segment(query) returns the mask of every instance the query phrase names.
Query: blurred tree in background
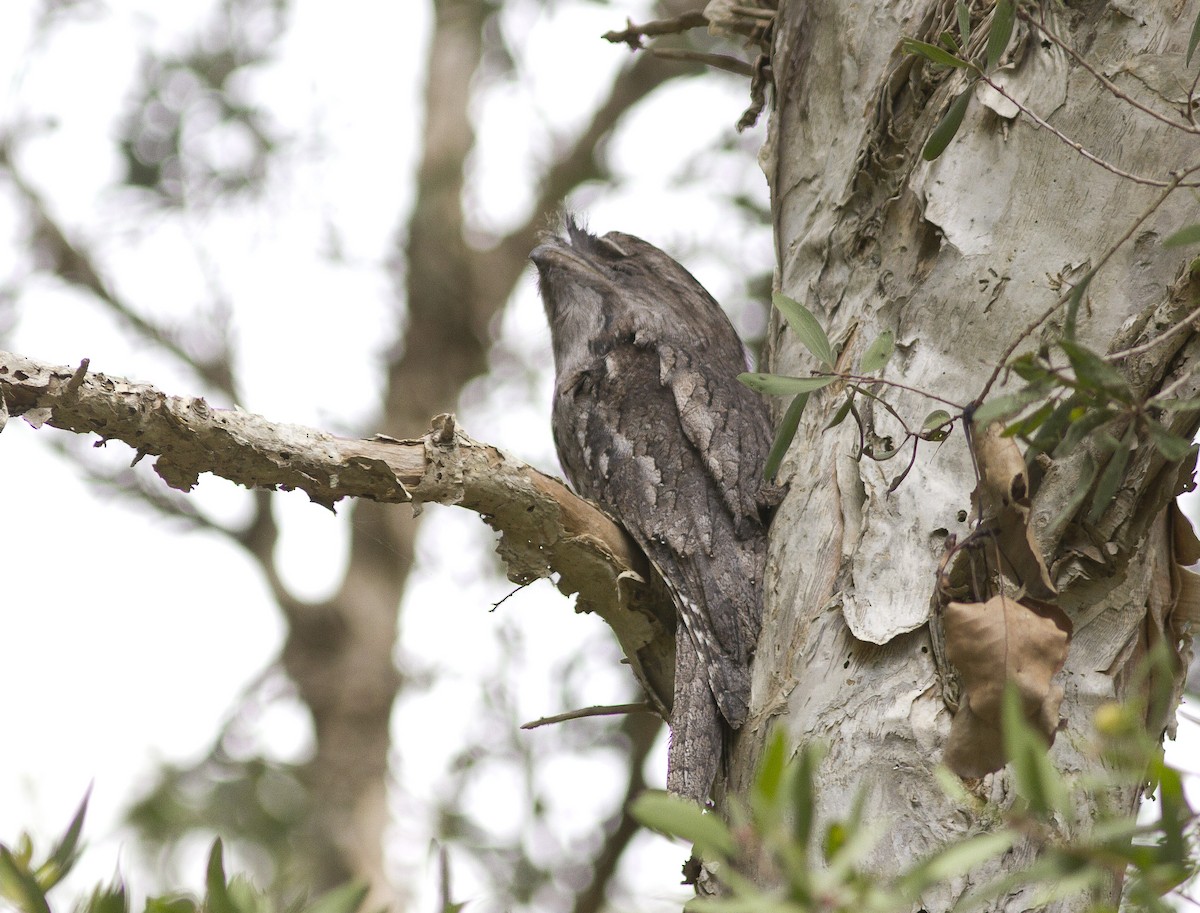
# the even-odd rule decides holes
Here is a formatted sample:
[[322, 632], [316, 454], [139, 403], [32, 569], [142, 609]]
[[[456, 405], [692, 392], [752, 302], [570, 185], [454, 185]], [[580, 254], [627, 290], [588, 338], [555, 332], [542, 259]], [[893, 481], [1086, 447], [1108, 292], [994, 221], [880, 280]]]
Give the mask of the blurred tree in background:
[[[615, 202], [595, 206], [597, 227], [639, 232], [725, 277], [714, 293], [733, 304], [763, 294], [770, 262], [766, 191], [752, 154], [759, 141], [734, 134], [747, 84], [724, 75], [696, 80], [700, 66], [602, 44], [596, 24], [618, 28], [627, 15], [676, 15], [689, 5], [673, 0], [654, 7], [563, 1], [438, 0], [386, 15], [373, 4], [348, 5], [325, 35], [300, 37], [295, 24], [315, 15], [300, 0], [197, 0], [166, 13], [153, 4], [45, 1], [28, 11], [5, 10], [15, 63], [0, 132], [0, 193], [12, 212], [5, 238], [14, 263], [0, 299], [0, 342], [51, 337], [78, 313], [118, 333], [143, 369], [222, 406], [289, 402], [301, 419], [313, 408], [340, 434], [418, 436], [436, 413], [464, 409], [483, 438], [521, 440], [530, 415], [545, 424], [548, 348], [528, 301], [521, 319], [504, 317], [536, 239], [563, 206], [587, 210], [602, 192]], [[442, 604], [403, 602], [418, 559], [419, 520], [406, 509], [363, 501], [342, 507], [345, 540], [340, 581], [321, 599], [304, 595], [280, 565], [287, 528], [277, 493], [244, 492], [231, 511], [174, 495], [140, 470], [79, 459], [81, 442], [57, 441], [58, 452], [95, 486], [152, 512], [147, 536], [210, 533], [242, 552], [257, 569], [285, 624], [284, 645], [232, 709], [205, 758], [167, 763], [131, 811], [129, 821], [163, 873], [215, 831], [285, 900], [359, 876], [373, 884], [372, 903], [415, 904], [412, 864], [431, 839], [449, 845], [493, 908], [601, 910], [636, 830], [622, 808], [644, 784], [644, 767], [662, 726], [646, 713], [520, 734], [522, 684], [510, 676], [479, 679], [474, 699], [448, 701], [440, 655], [417, 655], [399, 639], [400, 612], [444, 612]], [[405, 159], [370, 158], [352, 180], [321, 182], [345, 121], [315, 85], [356, 72], [371, 121], [404, 130]], [[561, 694], [539, 696], [549, 712], [631, 694], [633, 683], [610, 673], [596, 695], [596, 670], [616, 663], [606, 632], [590, 627], [555, 663]], [[544, 771], [570, 757], [611, 783], [604, 832], [581, 830]], [[264, 748], [255, 727], [273, 703], [298, 700], [311, 720], [311, 751], [287, 762]], [[406, 794], [402, 772], [428, 743], [466, 735], [433, 795]], [[485, 632], [500, 667], [523, 664], [527, 623], [505, 609], [469, 616]], [[233, 265], [232, 249], [255, 250], [299, 208], [309, 213], [291, 250]], [[428, 717], [456, 720], [443, 731], [406, 731], [395, 724], [398, 699], [443, 701]], [[397, 200], [389, 224], [355, 222], [362, 198]], [[656, 145], [656, 133], [683, 123], [705, 138], [700, 146]], [[518, 818], [498, 827], [486, 806], [512, 786]], [[575, 18], [587, 23], [592, 47], [580, 48], [561, 26]], [[761, 334], [762, 312], [735, 314], [745, 334]], [[633, 155], [643, 155], [656, 196], [637, 183]], [[553, 470], [546, 434], [531, 455]], [[45, 86], [64, 105], [44, 111]], [[103, 355], [99, 337], [92, 348], [63, 358]], [[363, 318], [361, 298], [382, 303]]]

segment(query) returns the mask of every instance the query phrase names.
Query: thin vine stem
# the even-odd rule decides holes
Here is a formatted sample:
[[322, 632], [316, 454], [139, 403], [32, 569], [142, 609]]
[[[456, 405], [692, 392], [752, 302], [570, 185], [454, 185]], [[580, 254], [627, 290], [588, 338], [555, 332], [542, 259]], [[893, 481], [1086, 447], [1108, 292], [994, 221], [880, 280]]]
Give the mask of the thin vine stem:
[[1137, 101], [1117, 86], [1100, 72], [1084, 57], [1044, 24], [1034, 20], [1027, 10], [1017, 9], [1017, 16], [1024, 21], [1041, 32], [1053, 43], [1064, 51], [1099, 82], [1105, 88], [1117, 98], [1168, 126], [1190, 133], [1200, 132], [1195, 123], [1188, 124], [1179, 122]]
[[[1173, 188], [1182, 184], [1176, 182], [1147, 177], [1126, 171], [1091, 152], [1080, 143], [1065, 134], [1015, 98], [989, 76], [983, 74], [979, 79], [1014, 104], [1023, 114], [1088, 160], [1117, 176], [1138, 184], [1157, 187], [1168, 187]], [[1194, 187], [1200, 185], [1196, 183], [1183, 183], [1182, 186]]]
[[[1146, 210], [1142, 212], [1119, 239], [1107, 249], [1091, 272], [1093, 276], [1098, 272], [1152, 214], [1159, 209], [1173, 191], [1183, 184], [1185, 178], [1200, 169], [1200, 163], [1175, 174], [1171, 182]], [[1000, 375], [1006, 368], [1009, 360], [1018, 347], [1027, 339], [1048, 319], [1070, 299], [1072, 293], [1068, 292], [1060, 297], [1049, 307], [1018, 334], [1006, 349], [994, 368], [991, 375], [974, 403], [979, 404], [984, 400]]]

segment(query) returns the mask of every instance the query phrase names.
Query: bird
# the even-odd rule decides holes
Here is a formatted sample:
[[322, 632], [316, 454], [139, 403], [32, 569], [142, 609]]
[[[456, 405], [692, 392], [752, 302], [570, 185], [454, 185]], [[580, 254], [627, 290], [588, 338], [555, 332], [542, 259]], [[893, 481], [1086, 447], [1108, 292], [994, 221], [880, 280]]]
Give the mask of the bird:
[[551, 427], [560, 463], [571, 486], [619, 521], [646, 554], [671, 595], [678, 621], [667, 782], [668, 791], [705, 805], [732, 732], [744, 725], [749, 712], [752, 659], [760, 633], [767, 530], [762, 472], [771, 441], [771, 420], [765, 401], [736, 378], [748, 368], [746, 350], [722, 308], [691, 274], [664, 251], [634, 235], [613, 231], [597, 237], [568, 216], [564, 231], [545, 234], [531, 254], [550, 330], [555, 369]]

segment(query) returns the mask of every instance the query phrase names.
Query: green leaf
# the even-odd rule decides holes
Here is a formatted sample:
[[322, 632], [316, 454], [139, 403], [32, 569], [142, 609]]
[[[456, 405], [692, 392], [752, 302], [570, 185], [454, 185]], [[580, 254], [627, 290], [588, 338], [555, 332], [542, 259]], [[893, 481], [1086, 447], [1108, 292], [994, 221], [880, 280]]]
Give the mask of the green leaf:
[[764, 467], [764, 477], [768, 482], [773, 482], [796, 433], [804, 409], [810, 394], [802, 393], [795, 397], [785, 413], [777, 430]]
[[1047, 741], [1024, 718], [1021, 698], [1015, 686], [1010, 682], [1006, 685], [1002, 709], [1002, 726], [1005, 751], [1011, 764], [1018, 793], [1023, 797], [1034, 815], [1047, 820], [1056, 813], [1065, 811], [1068, 805], [1068, 793], [1065, 785], [1049, 757]]
[[632, 816], [645, 826], [671, 836], [679, 837], [694, 844], [702, 857], [711, 860], [727, 858], [735, 852], [735, 844], [729, 828], [717, 815], [704, 812], [696, 803], [659, 791], [647, 791], [639, 796], [632, 804], [630, 809]]
[[60, 839], [47, 860], [40, 868], [38, 874], [40, 883], [48, 890], [62, 880], [74, 865], [79, 856], [79, 842], [85, 818], [91, 790], [89, 786], [66, 831]]
[[989, 73], [995, 68], [1008, 45], [1012, 35], [1015, 18], [1015, 3], [1011, 0], [997, 0], [986, 47], [986, 68]]
[[772, 297], [773, 304], [785, 317], [789, 326], [803, 345], [823, 364], [829, 367], [834, 367], [835, 359], [832, 347], [825, 332], [813, 314], [803, 305], [791, 298], [780, 293], [775, 293]]
[[185, 896], [168, 896], [148, 898], [146, 902], [145, 913], [199, 913], [199, 905], [192, 899]]
[[853, 402], [853, 395], [851, 392], [830, 421], [823, 430], [829, 430], [841, 424], [845, 419], [849, 413]]
[[975, 410], [972, 420], [975, 428], [983, 431], [994, 421], [1006, 419], [1019, 412], [1032, 403], [1047, 396], [1045, 391], [1039, 387], [1028, 386], [1016, 392], [990, 398]]
[[943, 441], [949, 436], [950, 430], [947, 426], [954, 419], [946, 410], [938, 409], [929, 413], [925, 418], [919, 435], [923, 440], [937, 442]]
[[1093, 522], [1097, 521], [1113, 500], [1120, 484], [1124, 477], [1125, 470], [1136, 438], [1132, 425], [1123, 438], [1101, 474], [1094, 493], [1088, 519]]
[[1073, 287], [1068, 297], [1064, 325], [1064, 336], [1066, 340], [1073, 340], [1076, 334], [1077, 314], [1084, 295], [1095, 274], [1095, 270], [1091, 270]]
[[902, 40], [902, 51], [925, 58], [936, 64], [956, 68], [970, 68], [970, 63], [950, 53], [938, 46], [914, 39], [906, 38]]
[[223, 845], [221, 839], [217, 837], [211, 848], [206, 873], [206, 895], [204, 905], [208, 913], [242, 913], [238, 907], [229, 891], [223, 864]]
[[1185, 459], [1192, 449], [1192, 443], [1188, 440], [1172, 433], [1159, 423], [1153, 420], [1147, 419], [1146, 423], [1151, 441], [1162, 456], [1170, 462], [1179, 462]]
[[1149, 405], [1168, 411], [1196, 411], [1200, 410], [1200, 398], [1174, 399], [1163, 399], [1159, 397], [1154, 397], [1149, 401]]
[[980, 834], [960, 842], [952, 843], [911, 869], [902, 876], [899, 887], [906, 897], [914, 897], [929, 888], [967, 874], [971, 869], [1009, 850], [1020, 836], [1014, 831], [1002, 830], [997, 832]]
[[1186, 227], [1175, 232], [1162, 241], [1165, 248], [1170, 248], [1198, 243], [1200, 243], [1200, 224], [1194, 224]]
[[1185, 833], [1194, 816], [1185, 794], [1181, 777], [1178, 771], [1164, 764], [1159, 771], [1160, 830], [1163, 834], [1162, 857], [1165, 863], [1181, 868], [1188, 864], [1188, 848]]
[[1030, 444], [1030, 449], [1034, 452], [1044, 452], [1048, 453], [1055, 449], [1061, 442], [1063, 433], [1070, 423], [1072, 413], [1077, 403], [1077, 399], [1073, 396], [1056, 405], [1053, 412], [1039, 427]]
[[1089, 453], [1085, 452], [1081, 460], [1080, 475], [1075, 488], [1070, 497], [1051, 525], [1056, 528], [1067, 519], [1074, 517], [1086, 498], [1088, 492], [1097, 475], [1098, 469], [1093, 458]]
[[860, 372], [866, 374], [882, 369], [890, 359], [894, 351], [894, 333], [887, 329], [877, 337], [867, 349], [862, 358], [860, 365]]
[[757, 373], [742, 373], [737, 378], [745, 385], [756, 391], [769, 395], [793, 395], [812, 392], [827, 386], [837, 380], [838, 376], [796, 377]]
[[98, 887], [94, 890], [85, 907], [86, 913], [129, 913], [129, 899], [124, 885], [118, 882], [107, 888]]
[[964, 90], [952, 102], [936, 128], [932, 132], [922, 151], [922, 157], [927, 161], [933, 161], [943, 153], [956, 134], [963, 120], [971, 98], [971, 86]]
[[1024, 380], [1030, 383], [1049, 383], [1055, 380], [1054, 375], [1034, 353], [1027, 353], [1012, 360], [1008, 366], [1015, 373]]
[[1089, 392], [1106, 392], [1126, 403], [1132, 402], [1133, 396], [1128, 384], [1123, 375], [1090, 349], [1072, 340], [1064, 339], [1058, 343], [1067, 355], [1076, 376], [1077, 383]]
[[794, 817], [793, 836], [798, 847], [804, 854], [808, 852], [816, 817], [816, 775], [825, 753], [823, 747], [810, 743], [801, 748], [796, 761], [791, 783], [791, 803]]
[[1200, 43], [1200, 13], [1194, 22], [1189, 40], [1187, 52], [1185, 60], [1185, 66], [1190, 66], [1190, 62], [1198, 43]]
[[787, 772], [787, 755], [783, 730], [778, 728], [769, 739], [762, 757], [759, 762], [751, 790], [751, 804], [755, 826], [759, 833], [769, 833], [777, 830], [782, 820], [782, 815], [785, 807], [781, 795]]
[[354, 913], [359, 908], [369, 892], [369, 885], [361, 881], [355, 880], [330, 890], [319, 897], [302, 913]]
[[28, 868], [19, 861], [6, 846], [0, 844], [0, 894], [14, 904], [21, 913], [51, 913], [44, 891]]
[[[1119, 415], [1116, 410], [1108, 407], [1086, 409], [1082, 406], [1077, 406], [1072, 410], [1069, 425], [1062, 441], [1054, 452], [1055, 457], [1061, 457], [1070, 453], [1082, 440], [1093, 432]], [[1080, 413], [1077, 418], [1076, 413]]]
[[1047, 401], [1036, 410], [1025, 417], [1017, 420], [1007, 427], [1004, 432], [1004, 436], [1018, 436], [1025, 437], [1035, 432], [1054, 412], [1055, 406], [1054, 401]]
[[970, 11], [967, 3], [962, 0], [956, 0], [956, 8], [957, 22], [960, 38], [960, 46], [965, 47], [969, 44], [971, 28], [970, 23]]

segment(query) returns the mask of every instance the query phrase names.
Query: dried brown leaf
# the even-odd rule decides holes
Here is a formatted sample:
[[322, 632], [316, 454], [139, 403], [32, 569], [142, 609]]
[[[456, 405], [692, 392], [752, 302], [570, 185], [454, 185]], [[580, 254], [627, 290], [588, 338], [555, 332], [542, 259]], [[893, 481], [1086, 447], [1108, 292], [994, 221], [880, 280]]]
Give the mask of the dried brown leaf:
[[1073, 625], [1058, 606], [1031, 601], [1021, 602], [999, 595], [983, 603], [950, 602], [943, 615], [948, 657], [960, 674], [963, 694], [944, 753], [945, 764], [962, 777], [976, 777], [999, 769], [1005, 763], [1000, 731], [1002, 701], [1006, 682], [1012, 682], [1017, 689], [1026, 719], [1052, 742], [1059, 725], [1059, 709], [1064, 692], [1051, 681], [1064, 664]]
[[975, 494], [976, 505], [981, 519], [981, 529], [990, 531], [995, 543], [1001, 572], [1014, 583], [1024, 587], [1027, 594], [1037, 600], [1048, 600], [1058, 594], [1036, 543], [1030, 523], [1030, 496], [1029, 479], [1024, 459], [1015, 441], [1002, 435], [1003, 425], [995, 421], [981, 434], [977, 433], [973, 440], [980, 481]]

